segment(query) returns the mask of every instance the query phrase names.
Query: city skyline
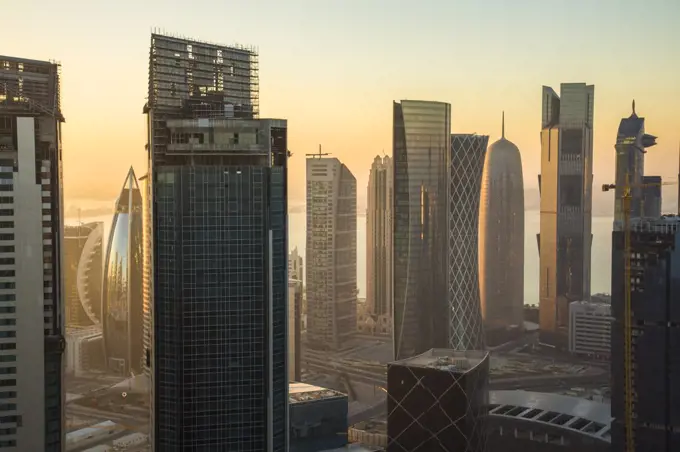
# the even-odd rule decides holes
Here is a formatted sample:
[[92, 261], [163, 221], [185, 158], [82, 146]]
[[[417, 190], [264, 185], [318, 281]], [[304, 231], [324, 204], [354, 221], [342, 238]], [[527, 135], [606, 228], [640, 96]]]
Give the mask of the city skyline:
[[[89, 5], [82, 13], [93, 20], [84, 20], [55, 5], [34, 5], [29, 1], [9, 4], [7, 14], [32, 18], [28, 23], [10, 22], [0, 31], [7, 53], [38, 59], [58, 59], [63, 65], [64, 110], [70, 122], [64, 133], [65, 194], [68, 199], [115, 199], [118, 187], [116, 176], [132, 165], [139, 170], [144, 167], [145, 123], [140, 111], [145, 95], [145, 75], [149, 55], [145, 47], [150, 26], [161, 25], [175, 32], [217, 42], [242, 42], [258, 46], [263, 56], [261, 100], [263, 116], [288, 118], [301, 126], [291, 132], [290, 149], [299, 156], [314, 149], [319, 143], [344, 161], [358, 177], [358, 187], [366, 186], [370, 161], [377, 151], [390, 148], [390, 101], [402, 98], [441, 100], [452, 103], [453, 132], [493, 134], [498, 124], [494, 112], [505, 110], [515, 143], [521, 149], [526, 188], [535, 187], [540, 145], [535, 129], [540, 120], [539, 86], [584, 79], [598, 86], [598, 107], [595, 113], [595, 186], [615, 180], [611, 145], [618, 121], [628, 110], [632, 97], [648, 119], [648, 127], [661, 138], [647, 159], [648, 172], [665, 178], [676, 176], [675, 166], [665, 165], [669, 157], [676, 163], [680, 136], [675, 99], [680, 98], [680, 86], [673, 81], [679, 64], [667, 56], [680, 39], [671, 19], [680, 13], [680, 4], [664, 2], [597, 4], [581, 1], [551, 6], [550, 21], [537, 20], [538, 3], [508, 6], [499, 2], [460, 6], [431, 1], [428, 8], [403, 3], [399, 8], [384, 8], [380, 1], [321, 7], [302, 1], [262, 8], [246, 5], [210, 5], [213, 18], [194, 18], [182, 13], [183, 6], [165, 5], [166, 13], [160, 17], [152, 4], [122, 1], [112, 5]], [[304, 200], [303, 159], [292, 158], [291, 165], [290, 200]], [[418, 65], [430, 67], [442, 51], [474, 64], [474, 70], [456, 71], [454, 60], [439, 62], [440, 71], [417, 71]], [[485, 18], [459, 27], [439, 27], [435, 33], [431, 24], [461, 13]], [[654, 73], [628, 70], [629, 55], [636, 52], [655, 62]], [[639, 32], [645, 36], [624, 47], [619, 44], [628, 33], [617, 25], [635, 17]], [[229, 14], [245, 18], [226, 33], [219, 19], [229, 7]], [[18, 33], [47, 33], [51, 39], [42, 41], [10, 39]], [[93, 19], [104, 16], [113, 23], [125, 22], [127, 33], [122, 37], [119, 28]], [[352, 34], [347, 32], [343, 21], [359, 10], [361, 19], [353, 18]], [[99, 38], [84, 40], [69, 29], [81, 29]], [[92, 98], [108, 107], [91, 114]], [[88, 170], [99, 165], [111, 168], [110, 175]], [[404, 29], [393, 25], [411, 20], [414, 26]], [[405, 68], [401, 55], [412, 54], [412, 60]], [[580, 24], [578, 34], [570, 30], [574, 19]], [[337, 109], [323, 109], [329, 105], [353, 105]], [[123, 132], [109, 133], [112, 122]], [[302, 24], [291, 32], [289, 23]], [[103, 135], [107, 140], [91, 147]], [[111, 72], [111, 65], [125, 69]], [[314, 33], [314, 43], [305, 38]], [[478, 41], [468, 39], [470, 32]]]

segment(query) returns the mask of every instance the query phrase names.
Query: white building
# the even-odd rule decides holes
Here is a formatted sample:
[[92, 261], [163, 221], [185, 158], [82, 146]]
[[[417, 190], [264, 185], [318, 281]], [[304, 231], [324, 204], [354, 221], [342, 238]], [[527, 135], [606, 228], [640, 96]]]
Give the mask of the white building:
[[306, 282], [305, 287], [307, 302], [307, 332], [309, 345], [320, 349], [338, 349], [356, 332], [357, 277], [356, 180], [348, 168], [336, 158], [326, 158], [316, 157], [306, 159], [307, 199]]
[[612, 321], [611, 310], [611, 305], [606, 303], [579, 301], [573, 301], [569, 307], [569, 349], [572, 353], [592, 356], [609, 357], [611, 352], [610, 342], [611, 338], [611, 325]]
[[393, 284], [392, 275], [393, 270], [392, 253], [393, 246], [392, 241], [393, 182], [392, 158], [376, 156], [370, 171], [367, 192], [367, 203], [366, 220], [367, 224], [366, 243], [366, 276], [367, 294], [366, 298], [368, 313], [374, 316], [390, 317], [392, 309], [392, 288]]
[[66, 336], [66, 347], [65, 351], [66, 373], [71, 374], [77, 377], [82, 375], [97, 364], [91, 362], [93, 351], [100, 353], [103, 345], [102, 340], [102, 332], [101, 325], [93, 325], [93, 326], [82, 328], [68, 328]]
[[64, 450], [64, 401], [63, 374], [64, 324], [62, 257], [63, 218], [61, 152], [61, 121], [59, 87], [59, 64], [0, 55], [0, 180], [0, 387], [2, 430], [0, 450], [49, 451]]

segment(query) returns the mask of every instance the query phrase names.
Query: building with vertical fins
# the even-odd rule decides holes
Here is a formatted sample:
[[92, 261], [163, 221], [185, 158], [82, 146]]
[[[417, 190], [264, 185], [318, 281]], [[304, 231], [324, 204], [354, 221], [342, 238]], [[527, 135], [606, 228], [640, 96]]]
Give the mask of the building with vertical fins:
[[540, 259], [539, 296], [539, 315], [540, 341], [547, 345], [563, 349], [568, 347], [569, 302], [589, 299], [591, 283], [593, 141], [594, 86], [581, 83], [563, 83], [561, 87], [561, 97], [550, 87], [544, 86], [542, 92], [541, 173], [538, 177], [541, 200], [540, 233], [538, 237]]
[[356, 331], [357, 307], [357, 280], [356, 205], [357, 195], [355, 178], [349, 169], [336, 158], [320, 157], [310, 157], [306, 162], [307, 199], [306, 208], [307, 228], [306, 255], [307, 336], [310, 347], [329, 350], [339, 349]]
[[104, 226], [103, 222], [91, 222], [83, 224], [64, 226], [64, 286], [65, 322], [67, 327], [87, 327], [100, 324], [101, 318], [101, 306], [103, 262], [103, 244]]
[[[661, 191], [661, 186], [657, 190], [652, 187], [647, 188], [643, 187], [643, 183], [654, 183], [655, 181], [645, 181], [644, 172], [644, 160], [646, 148], [656, 145], [656, 137], [645, 133], [645, 118], [637, 115], [635, 109], [635, 100], [632, 104], [632, 112], [630, 116], [621, 120], [617, 135], [615, 148], [616, 152], [615, 206], [614, 230], [622, 230], [624, 215], [623, 208], [623, 195], [626, 182], [630, 183], [631, 193], [630, 214], [631, 218], [646, 216], [643, 205], [649, 196]], [[659, 217], [660, 213], [653, 217]]]
[[2, 326], [0, 330], [0, 419], [1, 425], [0, 450], [59, 452], [66, 450], [64, 440], [64, 353], [65, 344], [63, 268], [63, 217], [61, 125], [64, 121], [60, 105], [60, 64], [0, 55], [0, 317]]
[[104, 349], [106, 366], [112, 371], [125, 376], [141, 373], [143, 362], [143, 335], [144, 331], [143, 300], [143, 261], [142, 196], [134, 170], [130, 168], [116, 203], [108, 241], [104, 267], [104, 275], [102, 287], [102, 304]]
[[367, 224], [366, 243], [366, 284], [367, 290], [366, 301], [369, 312], [376, 320], [381, 316], [391, 317], [392, 309], [392, 293], [393, 287], [392, 274], [393, 268], [392, 253], [393, 249], [392, 240], [393, 178], [392, 158], [386, 156], [382, 157], [376, 156], [371, 167], [367, 191], [367, 203], [366, 220]]
[[152, 298], [153, 294], [152, 267], [152, 249], [151, 244], [152, 232], [150, 187], [148, 173], [137, 179], [140, 185], [142, 200], [142, 234], [143, 238], [142, 251], [143, 260], [142, 271], [142, 288], [143, 330], [143, 350], [142, 367], [148, 383], [151, 381], [151, 359], [153, 347], [153, 311]]
[[450, 179], [448, 190], [448, 252], [448, 288], [449, 322], [448, 348], [455, 350], [483, 350], [485, 341], [480, 303], [478, 255], [478, 238], [480, 193], [485, 159], [489, 137], [475, 134], [453, 134], [451, 138]]
[[150, 228], [153, 331], [151, 356], [152, 378], [152, 436], [154, 451], [170, 452], [189, 450], [269, 451], [284, 452], [288, 443], [288, 348], [287, 143], [287, 122], [279, 119], [258, 119], [258, 55], [253, 49], [218, 45], [153, 33], [151, 37], [148, 102], [145, 107], [148, 123], [149, 187], [152, 223]]
[[393, 320], [394, 324], [393, 333], [394, 355], [396, 360], [412, 357], [433, 348], [446, 348], [448, 344], [449, 327], [448, 302], [448, 257], [449, 249], [448, 198], [451, 151], [451, 106], [447, 103], [426, 101], [405, 100], [393, 103], [393, 159], [394, 181], [393, 235]]
[[[612, 247], [612, 321], [611, 345], [612, 363], [611, 367], [612, 389], [611, 415], [614, 419], [612, 423], [612, 450], [627, 450], [624, 360], [625, 356], [625, 291], [630, 288], [632, 339], [632, 351], [631, 355], [633, 404], [633, 451], [680, 451], [680, 367], [677, 360], [680, 355], [680, 310], [677, 305], [680, 298], [680, 217], [671, 215], [654, 218], [632, 218], [630, 250], [625, 249], [625, 231], [614, 231]], [[631, 259], [630, 285], [625, 284], [625, 253], [630, 253]]]
[[504, 117], [500, 139], [489, 146], [486, 153], [480, 198], [479, 227], [479, 278], [480, 302], [487, 339], [494, 337], [504, 337], [510, 327], [522, 327], [524, 299], [524, 197], [522, 165], [520, 152], [516, 145], [505, 138]]

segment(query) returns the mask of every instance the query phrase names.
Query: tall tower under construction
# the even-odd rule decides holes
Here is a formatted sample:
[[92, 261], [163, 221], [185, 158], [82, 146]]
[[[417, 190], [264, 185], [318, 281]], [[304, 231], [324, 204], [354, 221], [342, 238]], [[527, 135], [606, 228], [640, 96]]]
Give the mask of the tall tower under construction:
[[171, 452], [187, 450], [286, 451], [288, 442], [287, 297], [287, 121], [258, 118], [258, 77], [257, 54], [254, 49], [218, 45], [157, 34], [151, 35], [148, 103], [145, 108], [148, 120], [149, 191], [151, 228], [145, 228], [151, 241], [150, 297], [153, 331], [150, 350], [146, 358], [152, 369], [152, 432], [155, 451]]

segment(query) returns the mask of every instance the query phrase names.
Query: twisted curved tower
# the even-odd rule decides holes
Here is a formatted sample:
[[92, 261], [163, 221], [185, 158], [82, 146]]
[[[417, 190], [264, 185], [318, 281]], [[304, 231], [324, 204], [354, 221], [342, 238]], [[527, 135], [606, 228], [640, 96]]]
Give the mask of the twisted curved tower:
[[523, 175], [520, 151], [514, 144], [505, 138], [503, 117], [502, 137], [489, 146], [485, 159], [480, 200], [479, 227], [479, 280], [481, 306], [485, 329], [488, 333], [495, 330], [505, 329], [514, 325], [521, 325], [523, 318], [524, 278], [524, 206]]
[[488, 136], [472, 134], [452, 134], [451, 139], [450, 177], [448, 195], [448, 271], [448, 282], [449, 324], [448, 347], [454, 350], [481, 350], [485, 347], [479, 296], [478, 259], [477, 253], [480, 189], [488, 139]]

